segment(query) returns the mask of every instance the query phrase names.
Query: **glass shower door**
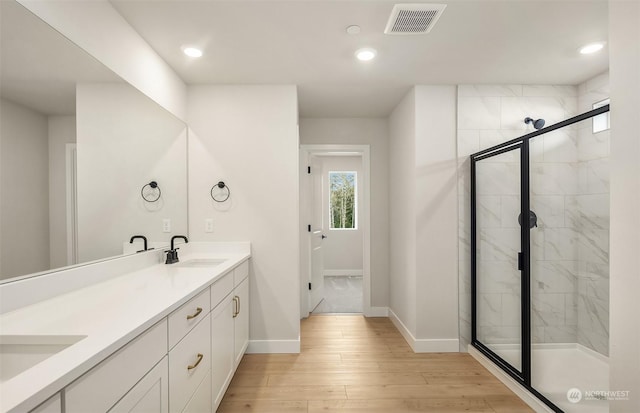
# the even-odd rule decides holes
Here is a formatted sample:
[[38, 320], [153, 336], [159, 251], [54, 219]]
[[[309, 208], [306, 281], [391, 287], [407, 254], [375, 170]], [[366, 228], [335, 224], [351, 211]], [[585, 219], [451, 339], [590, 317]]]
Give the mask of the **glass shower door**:
[[522, 234], [520, 225], [522, 206], [521, 153], [523, 149], [523, 144], [517, 144], [491, 153], [472, 158], [472, 197], [476, 199], [472, 211], [474, 221], [472, 238], [475, 242], [475, 258], [472, 270], [475, 278], [474, 307], [475, 327], [472, 333], [474, 343], [505, 367], [512, 375], [524, 380], [523, 345], [524, 341], [522, 293], [523, 289]]

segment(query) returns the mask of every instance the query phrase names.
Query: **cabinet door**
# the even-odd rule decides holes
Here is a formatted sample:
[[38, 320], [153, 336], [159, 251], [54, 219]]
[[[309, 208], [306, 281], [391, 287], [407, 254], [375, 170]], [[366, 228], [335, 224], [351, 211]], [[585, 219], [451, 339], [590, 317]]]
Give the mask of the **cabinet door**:
[[241, 360], [248, 345], [249, 333], [249, 289], [248, 278], [245, 278], [237, 288], [233, 291], [236, 298], [236, 313], [234, 331], [235, 338], [234, 343], [235, 348], [234, 353], [235, 362], [234, 366], [237, 366]]
[[118, 402], [108, 413], [168, 413], [168, 361], [166, 355], [159, 363]]
[[167, 321], [164, 319], [149, 329], [96, 366], [65, 388], [64, 399], [64, 412], [69, 413], [106, 412], [113, 406], [139, 382], [167, 353]]
[[62, 413], [61, 397], [59, 392], [57, 394], [50, 398], [35, 409], [29, 413]]
[[230, 294], [211, 312], [211, 322], [212, 364], [211, 366], [213, 398], [213, 410], [215, 411], [220, 403], [233, 374], [234, 362], [234, 320], [233, 316], [235, 307], [235, 301], [232, 293]]

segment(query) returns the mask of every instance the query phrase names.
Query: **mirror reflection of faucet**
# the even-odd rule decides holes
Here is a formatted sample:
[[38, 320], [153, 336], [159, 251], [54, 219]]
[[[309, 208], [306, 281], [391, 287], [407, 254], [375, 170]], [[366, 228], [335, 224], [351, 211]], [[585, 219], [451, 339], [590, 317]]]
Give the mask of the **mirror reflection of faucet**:
[[147, 238], [145, 236], [141, 235], [133, 235], [129, 241], [132, 245], [135, 239], [142, 239], [144, 248], [143, 250], [139, 250], [135, 252], [137, 253], [143, 252], [146, 251], [155, 249], [153, 248], [148, 248]]
[[173, 264], [179, 262], [178, 253], [177, 251], [179, 248], [174, 247], [174, 241], [177, 239], [183, 239], [185, 243], [189, 242], [186, 236], [180, 235], [176, 235], [171, 238], [170, 249], [171, 250], [165, 251], [168, 254], [166, 259], [165, 264]]

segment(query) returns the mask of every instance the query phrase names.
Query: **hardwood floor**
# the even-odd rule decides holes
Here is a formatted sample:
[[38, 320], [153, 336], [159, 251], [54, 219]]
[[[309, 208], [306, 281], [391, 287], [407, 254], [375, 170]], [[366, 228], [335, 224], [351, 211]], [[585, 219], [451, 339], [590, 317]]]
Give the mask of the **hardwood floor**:
[[366, 318], [360, 315], [346, 316], [314, 315], [301, 322], [301, 354], [246, 354], [219, 408], [219, 413], [254, 412], [267, 413], [320, 412], [377, 413], [429, 412], [440, 413], [469, 412], [517, 413], [533, 411], [469, 355], [462, 353], [414, 353], [388, 318]]

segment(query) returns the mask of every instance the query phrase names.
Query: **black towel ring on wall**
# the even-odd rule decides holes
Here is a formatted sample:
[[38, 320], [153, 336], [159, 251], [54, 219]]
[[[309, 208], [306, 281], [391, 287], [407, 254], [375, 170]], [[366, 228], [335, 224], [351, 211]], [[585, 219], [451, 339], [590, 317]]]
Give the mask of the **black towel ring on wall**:
[[[161, 191], [156, 181], [151, 181], [151, 182], [143, 186], [141, 190], [141, 195], [144, 200], [151, 203], [159, 200], [161, 196]], [[145, 192], [146, 189], [146, 194]]]
[[227, 201], [230, 196], [230, 190], [228, 186], [222, 181], [220, 181], [211, 188], [210, 194], [213, 200], [220, 203]]

